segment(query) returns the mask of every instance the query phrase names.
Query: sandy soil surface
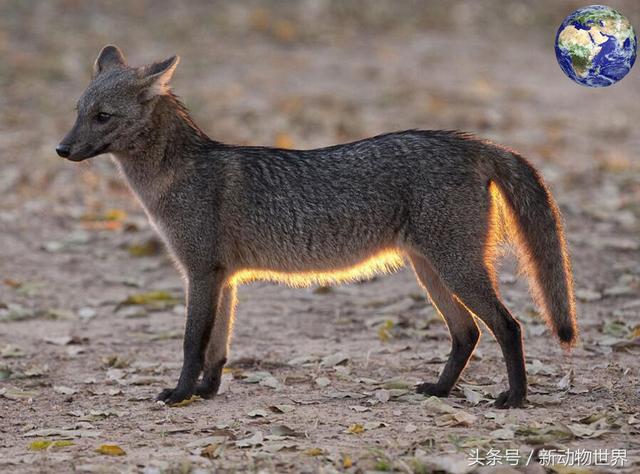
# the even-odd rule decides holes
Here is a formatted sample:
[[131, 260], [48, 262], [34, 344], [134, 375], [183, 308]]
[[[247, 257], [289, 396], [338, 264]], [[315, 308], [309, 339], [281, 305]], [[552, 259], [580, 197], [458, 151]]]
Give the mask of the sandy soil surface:
[[[485, 10], [463, 1], [444, 9], [439, 2], [394, 5], [390, 2], [302, 2], [294, 8], [286, 2], [176, 6], [171, 2], [127, 2], [113, 8], [87, 2], [3, 2], [0, 7], [0, 468], [4, 472], [335, 472], [393, 471], [412, 472], [495, 470], [469, 465], [474, 451], [503, 465], [503, 471], [545, 472], [535, 459], [552, 450], [608, 450], [594, 471], [622, 472], [640, 470], [639, 355], [640, 317], [640, 108], [640, 76], [637, 70], [610, 90], [592, 90], [572, 84], [558, 69], [552, 47], [554, 28], [574, 4], [569, 2], [560, 10], [547, 1], [534, 11], [521, 2], [496, 2]], [[203, 128], [220, 141], [310, 148], [406, 128], [469, 130], [517, 149], [542, 170], [563, 211], [575, 272], [581, 336], [577, 349], [565, 354], [546, 329], [510, 256], [500, 272], [502, 297], [523, 323], [530, 387], [528, 408], [501, 412], [491, 402], [506, 383], [506, 371], [497, 345], [487, 330], [457, 389], [448, 400], [427, 400], [413, 392], [416, 382], [436, 379], [450, 348], [447, 330], [421, 291], [409, 269], [368, 282], [333, 288], [294, 289], [258, 282], [241, 289], [232, 351], [220, 396], [173, 409], [152, 402], [158, 391], [175, 383], [180, 369], [183, 324], [182, 282], [156, 240], [142, 212], [106, 156], [76, 166], [54, 156], [54, 146], [74, 120], [73, 105], [86, 84], [93, 58], [105, 42], [117, 42], [136, 64], [177, 53], [183, 57], [173, 84]], [[640, 11], [630, 2], [617, 2], [637, 25]], [[556, 472], [588, 472], [576, 470], [556, 466]]]

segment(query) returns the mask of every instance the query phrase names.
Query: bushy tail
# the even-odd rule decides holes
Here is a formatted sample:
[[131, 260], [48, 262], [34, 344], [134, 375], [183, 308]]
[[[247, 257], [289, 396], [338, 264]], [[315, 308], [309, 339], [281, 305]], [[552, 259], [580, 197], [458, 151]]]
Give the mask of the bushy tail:
[[556, 204], [538, 172], [523, 157], [511, 152], [498, 154], [494, 159], [493, 180], [498, 187], [507, 205], [507, 213], [508, 229], [511, 237], [515, 239], [520, 251], [521, 263], [529, 277], [535, 298], [541, 308], [544, 316], [562, 343], [569, 347], [574, 346], [577, 338], [576, 318], [571, 265], [563, 232], [560, 213]]

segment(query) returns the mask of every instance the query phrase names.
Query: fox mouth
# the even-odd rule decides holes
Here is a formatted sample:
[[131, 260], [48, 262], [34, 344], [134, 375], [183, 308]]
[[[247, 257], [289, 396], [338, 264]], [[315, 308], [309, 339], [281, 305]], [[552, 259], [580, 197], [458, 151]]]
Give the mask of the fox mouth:
[[94, 149], [88, 147], [81, 150], [77, 153], [67, 157], [68, 160], [76, 162], [80, 162], [94, 157], [107, 152], [111, 144], [107, 143]]
[[107, 143], [95, 150], [91, 156], [96, 156], [104, 153], [107, 152], [110, 146], [110, 143]]

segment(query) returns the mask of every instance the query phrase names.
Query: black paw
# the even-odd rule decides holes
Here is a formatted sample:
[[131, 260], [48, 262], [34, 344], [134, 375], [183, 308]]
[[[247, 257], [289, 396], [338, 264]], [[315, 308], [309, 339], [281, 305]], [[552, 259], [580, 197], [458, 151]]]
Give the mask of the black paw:
[[161, 401], [168, 405], [173, 405], [181, 402], [192, 397], [193, 393], [187, 390], [181, 389], [177, 387], [174, 389], [164, 389], [156, 398], [157, 401]]
[[494, 404], [495, 407], [500, 409], [517, 408], [522, 408], [526, 401], [526, 395], [513, 395], [510, 391], [506, 391], [499, 394]]
[[204, 399], [209, 399], [214, 397], [218, 392], [221, 382], [223, 368], [226, 362], [226, 357], [216, 364], [210, 369], [205, 371], [202, 379], [198, 384], [194, 393]]
[[197, 386], [195, 390], [195, 394], [204, 399], [209, 399], [213, 398], [217, 394], [220, 384], [220, 379], [213, 381], [209, 382], [205, 380], [201, 381]]
[[438, 397], [445, 398], [449, 396], [449, 391], [441, 388], [437, 384], [429, 383], [421, 383], [416, 388], [416, 392], [422, 394], [430, 396], [434, 396]]

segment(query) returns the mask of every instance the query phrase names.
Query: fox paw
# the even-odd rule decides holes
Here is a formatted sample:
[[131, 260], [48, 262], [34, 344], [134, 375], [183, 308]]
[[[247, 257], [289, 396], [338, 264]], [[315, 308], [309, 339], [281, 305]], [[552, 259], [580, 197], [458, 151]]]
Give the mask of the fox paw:
[[186, 390], [181, 389], [177, 387], [174, 389], [165, 389], [156, 397], [156, 401], [160, 401], [165, 403], [167, 405], [173, 405], [181, 402], [189, 398], [194, 394]]
[[218, 391], [220, 384], [220, 380], [209, 382], [201, 381], [197, 386], [195, 390], [195, 395], [196, 395], [204, 399], [209, 399], [214, 398]]
[[513, 395], [510, 391], [506, 391], [499, 394], [494, 404], [495, 407], [500, 409], [517, 408], [521, 408], [524, 406], [526, 399], [526, 395]]
[[443, 389], [436, 384], [430, 383], [421, 383], [416, 388], [416, 392], [422, 394], [430, 396], [434, 396], [444, 398], [449, 395], [449, 391]]
[[223, 368], [226, 362], [226, 358], [222, 358], [218, 363], [213, 365], [213, 367], [205, 371], [202, 379], [198, 384], [194, 393], [204, 399], [209, 399], [214, 397], [218, 392], [221, 382]]

